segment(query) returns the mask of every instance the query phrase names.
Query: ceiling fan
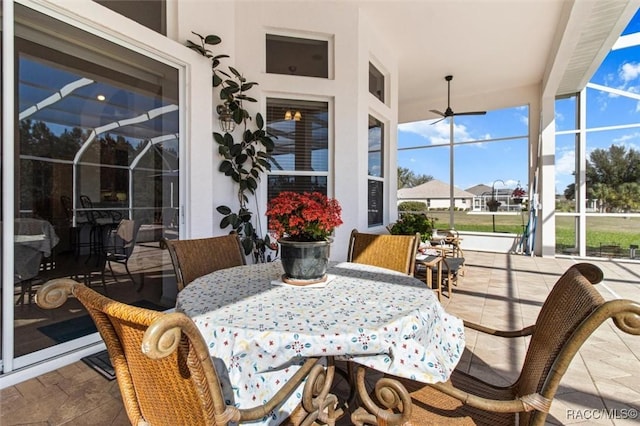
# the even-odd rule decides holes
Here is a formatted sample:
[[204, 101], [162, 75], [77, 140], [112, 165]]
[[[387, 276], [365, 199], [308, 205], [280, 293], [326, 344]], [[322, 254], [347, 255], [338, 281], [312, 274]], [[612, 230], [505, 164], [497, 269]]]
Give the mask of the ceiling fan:
[[470, 115], [485, 115], [486, 111], [461, 112], [456, 113], [451, 109], [450, 104], [450, 83], [453, 78], [452, 74], [444, 77], [447, 82], [448, 88], [447, 107], [444, 113], [437, 110], [430, 110], [430, 111], [443, 117], [443, 118], [430, 124], [435, 124], [441, 121], [446, 118], [455, 116]]

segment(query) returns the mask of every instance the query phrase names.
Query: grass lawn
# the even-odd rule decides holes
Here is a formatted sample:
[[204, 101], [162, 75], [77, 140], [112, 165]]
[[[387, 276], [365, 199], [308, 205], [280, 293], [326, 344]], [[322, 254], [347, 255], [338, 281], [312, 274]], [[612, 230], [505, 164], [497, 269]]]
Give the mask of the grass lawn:
[[[630, 244], [640, 245], [640, 217], [606, 217], [588, 216], [587, 221], [587, 254], [591, 256], [628, 256]], [[455, 228], [459, 231], [494, 232], [493, 215], [476, 215], [461, 211], [454, 212]], [[573, 217], [556, 216], [556, 253], [562, 253], [575, 247], [575, 230]], [[519, 215], [501, 216], [495, 216], [495, 232], [522, 234], [528, 220], [528, 211]], [[436, 228], [445, 229], [449, 227], [449, 211], [429, 211], [427, 215], [436, 219]]]

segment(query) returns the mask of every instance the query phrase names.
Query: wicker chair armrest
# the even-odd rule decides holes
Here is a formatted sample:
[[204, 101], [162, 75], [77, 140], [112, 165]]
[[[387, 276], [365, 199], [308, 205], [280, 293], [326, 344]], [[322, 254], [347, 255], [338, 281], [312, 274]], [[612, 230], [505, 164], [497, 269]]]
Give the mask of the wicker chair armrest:
[[[366, 368], [359, 366], [356, 377], [357, 381], [358, 393], [363, 405], [351, 415], [352, 423], [358, 426], [369, 424], [403, 425], [412, 417], [412, 398], [405, 386], [397, 379], [386, 376], [376, 382], [374, 391], [377, 401], [383, 406], [381, 407], [368, 395], [364, 379]], [[548, 399], [537, 393], [510, 400], [498, 400], [480, 397], [454, 387], [450, 382], [428, 385], [447, 395], [459, 400], [465, 404], [486, 411], [505, 413], [512, 413], [532, 411], [537, 410], [543, 412], [549, 412], [552, 400]]]
[[532, 325], [519, 330], [499, 330], [479, 324], [464, 320], [464, 326], [471, 329], [487, 334], [508, 338], [521, 337], [532, 335], [535, 329], [535, 325]]
[[36, 293], [35, 298], [36, 304], [43, 309], [54, 309], [63, 305], [72, 293], [75, 285], [81, 285], [76, 281], [69, 278], [60, 278], [47, 281]]
[[550, 408], [552, 400], [548, 399], [537, 393], [523, 396], [512, 400], [499, 400], [484, 398], [459, 389], [453, 386], [449, 381], [445, 383], [435, 383], [430, 385], [443, 393], [459, 400], [465, 404], [482, 410], [494, 412], [507, 413], [526, 412], [536, 410], [543, 412], [548, 412]]

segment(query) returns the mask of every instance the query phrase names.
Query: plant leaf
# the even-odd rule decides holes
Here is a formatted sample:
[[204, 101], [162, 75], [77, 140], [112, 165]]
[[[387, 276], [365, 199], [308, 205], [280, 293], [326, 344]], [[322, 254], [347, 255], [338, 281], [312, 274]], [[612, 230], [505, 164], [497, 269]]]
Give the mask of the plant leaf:
[[229, 216], [224, 216], [226, 217], [223, 217], [219, 224], [220, 228], [224, 229], [230, 225], [230, 220]]
[[246, 180], [248, 188], [253, 192], [256, 188], [257, 190], [257, 182], [254, 178], [250, 177], [249, 176]]
[[216, 35], [207, 35], [204, 39], [205, 44], [216, 45], [222, 42], [221, 38]]
[[219, 171], [225, 173], [227, 176], [229, 172], [233, 170], [233, 165], [231, 161], [225, 159], [225, 160], [222, 161], [219, 167]]
[[251, 238], [243, 238], [242, 241], [242, 247], [243, 245], [245, 255], [249, 255], [252, 252], [253, 248], [253, 242]]
[[239, 165], [243, 164], [247, 159], [249, 157], [245, 154], [241, 154], [235, 157], [235, 163]]
[[262, 129], [264, 126], [264, 121], [262, 115], [259, 113], [257, 113], [256, 116], [256, 124], [259, 129]]
[[221, 145], [225, 145], [225, 141], [223, 135], [217, 132], [214, 132], [213, 134], [215, 142], [216, 142]]
[[235, 157], [241, 154], [242, 152], [242, 145], [240, 144], [233, 144], [233, 145], [230, 150], [231, 155]]
[[234, 67], [230, 66], [229, 65], [229, 69], [237, 78], [241, 78], [242, 77], [241, 73], [237, 71]]
[[220, 214], [227, 215], [231, 213], [231, 209], [227, 206], [223, 205], [219, 206], [216, 209]]
[[241, 109], [235, 109], [237, 110], [233, 111], [233, 118], [236, 123], [239, 124], [242, 122], [245, 115], [243, 114], [243, 110]]

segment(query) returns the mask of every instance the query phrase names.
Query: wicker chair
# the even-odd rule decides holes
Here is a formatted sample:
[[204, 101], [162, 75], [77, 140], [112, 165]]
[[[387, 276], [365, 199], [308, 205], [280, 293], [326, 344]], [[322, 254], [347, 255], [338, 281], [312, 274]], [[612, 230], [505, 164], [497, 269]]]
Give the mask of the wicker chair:
[[[355, 425], [372, 424], [400, 425], [406, 423], [424, 425], [438, 424], [527, 425], [543, 425], [560, 382], [571, 361], [586, 339], [608, 318], [612, 318], [617, 327], [630, 334], [640, 335], [640, 303], [619, 299], [606, 302], [592, 284], [596, 284], [603, 279], [602, 271], [594, 265], [583, 263], [571, 266], [557, 282], [544, 303], [535, 324], [518, 331], [502, 331], [467, 322], [466, 327], [496, 336], [509, 338], [514, 337], [531, 336], [529, 345], [519, 377], [512, 385], [504, 387], [495, 386], [456, 369], [448, 382], [428, 385], [401, 378], [386, 376], [377, 383], [377, 402], [383, 399], [389, 403], [383, 409], [367, 396], [364, 386], [365, 367], [357, 371], [358, 389], [364, 393], [367, 410], [360, 408], [351, 416]], [[394, 395], [395, 400], [388, 395]]]
[[163, 240], [170, 254], [177, 280], [178, 291], [181, 291], [184, 287], [197, 278], [218, 270], [236, 266], [246, 265], [246, 258], [243, 251], [240, 240], [237, 234], [230, 234], [224, 236], [183, 240]]
[[[127, 274], [130, 280], [135, 284], [134, 278], [128, 266], [128, 262], [132, 255], [135, 248], [139, 230], [141, 226], [141, 222], [127, 219], [123, 219], [119, 223], [116, 229], [108, 233], [107, 238], [108, 243], [104, 248], [104, 260], [101, 277], [103, 287], [106, 295], [107, 289], [105, 278], [105, 274], [108, 267], [115, 282], [117, 282], [117, 278], [112, 267], [112, 262], [124, 265]], [[142, 278], [140, 283], [136, 287], [137, 292], [141, 290], [144, 282]]]
[[246, 422], [262, 418], [287, 399], [306, 376], [302, 408], [291, 414], [289, 424], [299, 424], [291, 419], [296, 414], [313, 413], [309, 417], [327, 422], [338, 413], [332, 409], [336, 402], [335, 397], [328, 392], [328, 385], [323, 385], [325, 371], [316, 358], [309, 358], [290, 380], [284, 384], [270, 400], [261, 405], [248, 409], [241, 409], [225, 403], [219, 378], [209, 354], [207, 346], [193, 321], [182, 313], [164, 313], [131, 306], [113, 300], [71, 279], [63, 278], [47, 282], [36, 294], [36, 302], [41, 308], [51, 309], [61, 306], [71, 293], [85, 306], [96, 325], [106, 345], [117, 379], [126, 411], [132, 425], [178, 425], [185, 426], [226, 425], [230, 422]]
[[410, 235], [382, 235], [362, 233], [354, 229], [351, 233], [348, 250], [348, 261], [382, 267], [404, 273], [408, 275], [413, 275], [415, 266], [415, 259], [420, 241], [420, 234]]

